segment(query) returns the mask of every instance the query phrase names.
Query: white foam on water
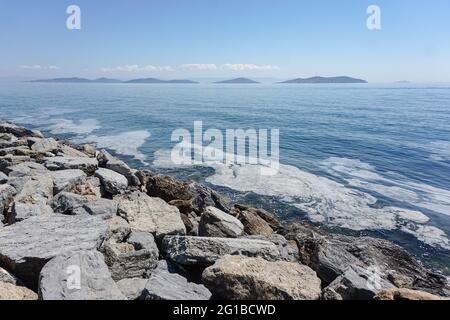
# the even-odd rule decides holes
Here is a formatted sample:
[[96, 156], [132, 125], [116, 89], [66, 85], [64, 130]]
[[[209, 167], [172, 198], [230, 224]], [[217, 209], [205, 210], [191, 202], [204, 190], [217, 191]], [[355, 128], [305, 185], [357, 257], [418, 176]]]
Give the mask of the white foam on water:
[[68, 133], [80, 135], [92, 133], [95, 130], [100, 129], [99, 122], [95, 119], [72, 120], [64, 119], [53, 119], [51, 125], [46, 128], [53, 134], [64, 134]]
[[147, 165], [146, 161], [146, 156], [138, 150], [145, 143], [147, 139], [151, 136], [149, 131], [145, 130], [138, 130], [134, 131], [125, 132], [114, 135], [99, 136], [95, 135], [90, 135], [84, 138], [76, 140], [77, 142], [84, 143], [93, 143], [99, 148], [105, 148], [113, 150], [117, 153], [123, 155], [133, 156], [137, 160], [141, 161], [145, 165]]
[[427, 150], [431, 153], [430, 157], [432, 160], [439, 161], [446, 161], [450, 160], [450, 141], [444, 141], [440, 140], [442, 141], [435, 141], [430, 143], [424, 147]]
[[[242, 192], [252, 192], [265, 196], [275, 196], [295, 206], [305, 212], [311, 221], [356, 230], [393, 230], [397, 229], [406, 230], [420, 240], [431, 245], [445, 247], [448, 240], [445, 232], [435, 227], [421, 228], [430, 219], [420, 211], [391, 206], [375, 207], [377, 199], [368, 193], [352, 188], [352, 185], [374, 191], [397, 200], [422, 204], [426, 208], [447, 209], [450, 197], [445, 198], [448, 191], [409, 182], [408, 186], [414, 189], [428, 192], [425, 197], [408, 188], [403, 188], [400, 182], [393, 185], [394, 180], [386, 178], [379, 174], [374, 167], [358, 160], [338, 158], [329, 158], [322, 163], [329, 173], [348, 181], [348, 186], [330, 179], [312, 174], [293, 166], [280, 164], [278, 173], [272, 176], [261, 175], [261, 164], [241, 164], [205, 161], [197, 164], [214, 168], [215, 173], [205, 180], [210, 183]], [[155, 153], [154, 166], [176, 167], [180, 160], [174, 161], [170, 150], [160, 150]], [[438, 203], [426, 205], [426, 200], [433, 200]], [[383, 185], [390, 182], [391, 186]], [[190, 159], [185, 160], [188, 165]]]

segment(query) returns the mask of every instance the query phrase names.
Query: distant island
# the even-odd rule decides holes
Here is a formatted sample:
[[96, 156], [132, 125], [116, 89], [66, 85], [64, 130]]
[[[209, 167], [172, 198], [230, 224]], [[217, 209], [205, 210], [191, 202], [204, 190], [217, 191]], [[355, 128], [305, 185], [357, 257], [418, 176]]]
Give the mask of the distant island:
[[259, 82], [246, 78], [240, 77], [241, 78], [230, 79], [232, 80], [227, 80], [215, 82], [213, 83], [217, 84], [258, 84]]
[[353, 78], [347, 76], [331, 77], [323, 77], [315, 76], [317, 77], [305, 78], [300, 78], [284, 81], [278, 83], [285, 84], [323, 84], [344, 83], [369, 83], [365, 80]]
[[92, 80], [83, 78], [72, 77], [70, 78], [60, 78], [37, 80], [33, 80], [28, 82], [47, 83], [119, 83], [142, 84], [197, 84], [197, 82], [190, 80], [164, 80], [153, 78], [148, 78], [136, 79], [125, 81], [120, 80], [116, 79], [104, 78], [100, 78]]

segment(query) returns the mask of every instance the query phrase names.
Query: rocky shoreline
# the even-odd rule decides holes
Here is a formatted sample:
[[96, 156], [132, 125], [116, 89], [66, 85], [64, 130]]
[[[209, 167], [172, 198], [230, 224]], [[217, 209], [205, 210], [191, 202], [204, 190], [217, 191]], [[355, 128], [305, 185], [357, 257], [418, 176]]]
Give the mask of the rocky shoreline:
[[329, 300], [377, 299], [384, 300], [419, 300], [444, 299], [450, 296], [450, 288], [446, 276], [425, 267], [402, 248], [388, 241], [367, 237], [355, 237], [325, 233], [304, 223], [283, 224], [267, 211], [234, 203], [206, 186], [193, 182], [183, 182], [146, 170], [136, 170], [104, 150], [97, 150], [89, 145], [75, 145], [52, 138], [45, 138], [42, 133], [7, 122], [0, 122], [0, 299], [85, 300], [155, 300], [260, 299]]

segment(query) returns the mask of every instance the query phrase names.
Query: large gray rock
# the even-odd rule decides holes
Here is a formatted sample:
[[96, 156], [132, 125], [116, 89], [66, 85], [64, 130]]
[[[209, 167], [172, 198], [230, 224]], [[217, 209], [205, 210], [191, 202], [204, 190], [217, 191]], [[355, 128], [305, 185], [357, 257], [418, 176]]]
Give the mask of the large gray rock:
[[10, 273], [6, 270], [0, 267], [0, 282], [6, 283], [10, 283], [16, 285], [22, 285], [22, 282], [16, 277]]
[[106, 239], [109, 240], [103, 244], [105, 245], [108, 243], [119, 243], [124, 241], [131, 233], [132, 229], [130, 225], [127, 221], [122, 218], [118, 216], [116, 216], [111, 219], [107, 220], [108, 230]]
[[39, 280], [39, 298], [43, 300], [124, 300], [126, 299], [113, 280], [103, 259], [102, 254], [96, 251], [79, 251], [57, 256], [51, 260], [45, 265], [40, 273]]
[[95, 172], [95, 176], [99, 178], [104, 189], [104, 190], [110, 194], [115, 195], [123, 193], [127, 189], [128, 185], [128, 180], [123, 175], [108, 169], [100, 168]]
[[125, 296], [129, 300], [139, 300], [142, 296], [145, 286], [148, 281], [148, 279], [138, 278], [126, 278], [128, 279], [123, 279], [117, 282], [117, 285], [121, 291]]
[[51, 177], [47, 175], [40, 175], [38, 176], [32, 176], [30, 180], [26, 180], [19, 193], [14, 197], [14, 201], [23, 203], [36, 204], [46, 205], [52, 200], [53, 196], [53, 181]]
[[209, 300], [211, 297], [211, 293], [205, 286], [186, 281], [187, 279], [176, 273], [172, 273], [163, 266], [158, 266], [152, 273], [146, 285], [142, 294], [142, 298], [146, 300]]
[[107, 224], [101, 219], [89, 216], [40, 215], [30, 218], [10, 226], [4, 227], [0, 232], [0, 265], [9, 270], [24, 281], [26, 285], [32, 288], [36, 288], [39, 273], [44, 265], [52, 258], [65, 253], [80, 250], [90, 250], [98, 248], [107, 234], [108, 228]]
[[298, 248], [295, 242], [287, 240], [284, 236], [277, 234], [273, 234], [266, 236], [247, 236], [244, 238], [253, 239], [257, 239], [272, 242], [277, 247], [279, 251], [281, 256], [281, 260], [295, 262], [299, 262], [299, 253]]
[[36, 176], [40, 176], [48, 173], [48, 170], [42, 165], [38, 163], [29, 161], [25, 161], [8, 167], [6, 171], [10, 177]]
[[59, 156], [70, 157], [77, 157], [88, 158], [89, 156], [82, 152], [72, 147], [65, 144], [63, 144], [59, 146], [57, 155]]
[[22, 286], [18, 286], [12, 283], [0, 282], [0, 301], [3, 300], [12, 300], [16, 301], [23, 300], [37, 300], [38, 297], [36, 293], [27, 288]]
[[117, 215], [117, 210], [118, 206], [116, 201], [103, 198], [100, 198], [100, 199], [86, 203], [82, 206], [89, 214], [97, 216], [101, 216], [105, 218], [112, 218], [112, 217]]
[[379, 291], [383, 289], [391, 289], [396, 287], [388, 281], [384, 280], [376, 267], [365, 269], [356, 266], [352, 266], [348, 270], [338, 277], [328, 286], [323, 291], [323, 299], [328, 300], [372, 300]]
[[185, 227], [181, 219], [179, 211], [176, 207], [168, 205], [166, 202], [159, 198], [153, 198], [141, 192], [132, 192], [134, 193], [119, 196], [114, 198], [118, 203], [118, 214], [129, 222], [133, 229], [153, 233], [157, 239], [159, 239], [166, 235], [185, 234]]
[[113, 156], [105, 150], [101, 150], [98, 155], [98, 159], [100, 164], [108, 169], [118, 173], [126, 177], [128, 181], [131, 185], [140, 185], [140, 182], [136, 175], [134, 170], [129, 167], [125, 162]]
[[50, 174], [53, 180], [54, 186], [54, 195], [62, 191], [69, 191], [77, 185], [84, 184], [86, 180], [86, 174], [82, 170], [76, 169], [71, 169], [67, 170], [52, 171]]
[[221, 237], [236, 238], [240, 236], [244, 232], [244, 227], [240, 221], [236, 218], [214, 207], [207, 207], [201, 218], [198, 228], [200, 236]]
[[0, 184], [3, 184], [7, 182], [9, 178], [8, 177], [7, 175], [2, 172], [0, 172]]
[[214, 296], [222, 299], [245, 300], [318, 300], [321, 293], [321, 282], [314, 271], [310, 268], [301, 264], [281, 261], [274, 262], [270, 262], [261, 258], [251, 258], [240, 256], [235, 256], [227, 255], [219, 260], [212, 266], [208, 268], [203, 272], [202, 279], [204, 284], [213, 292]]
[[16, 223], [27, 219], [34, 216], [53, 214], [54, 213], [51, 207], [44, 203], [39, 203], [35, 204], [31, 203], [27, 203], [15, 202], [8, 213], [7, 222], [10, 224]]
[[2, 184], [4, 185], [0, 185], [0, 215], [2, 215], [6, 207], [12, 202], [13, 198], [13, 197], [16, 193], [17, 192], [15, 188], [10, 185], [6, 184]]
[[108, 242], [103, 249], [106, 263], [108, 266], [114, 280], [116, 281], [127, 278], [146, 277], [152, 269], [156, 267], [159, 255], [159, 252], [153, 237], [151, 233], [133, 231], [130, 235], [126, 242], [122, 243]]
[[34, 137], [43, 138], [43, 135], [39, 131], [33, 130], [28, 129], [8, 122], [0, 122], [0, 133], [7, 133], [12, 134], [17, 137]]
[[42, 153], [51, 152], [59, 148], [58, 142], [55, 139], [51, 138], [45, 138], [43, 139], [38, 139], [35, 143], [31, 145], [31, 150], [36, 151], [34, 152]]
[[324, 234], [310, 227], [295, 225], [295, 230], [285, 236], [297, 242], [299, 248], [301, 261], [315, 270], [326, 286], [345, 273], [350, 266], [358, 266], [365, 269], [376, 267], [384, 279], [389, 281], [398, 287], [403, 287], [426, 291], [435, 294], [445, 296], [450, 295], [449, 285], [446, 277], [428, 270], [412, 256], [399, 246], [389, 241], [367, 237], [355, 237], [332, 234]]
[[92, 158], [80, 157], [46, 157], [45, 160], [45, 166], [50, 170], [58, 170], [77, 169], [81, 170], [88, 174], [92, 174], [96, 171], [98, 167], [98, 163], [97, 159]]
[[241, 255], [251, 257], [261, 257], [270, 261], [282, 260], [282, 257], [276, 245], [271, 242], [262, 240], [241, 238], [237, 239], [227, 238], [199, 237], [181, 236], [166, 236], [163, 240], [163, 247], [167, 258], [182, 265], [209, 266], [225, 255]]
[[72, 193], [66, 192], [62, 192], [55, 196], [51, 204], [52, 208], [53, 208], [54, 212], [69, 215], [74, 215], [87, 212], [84, 210], [80, 210], [85, 204], [89, 202], [88, 198]]

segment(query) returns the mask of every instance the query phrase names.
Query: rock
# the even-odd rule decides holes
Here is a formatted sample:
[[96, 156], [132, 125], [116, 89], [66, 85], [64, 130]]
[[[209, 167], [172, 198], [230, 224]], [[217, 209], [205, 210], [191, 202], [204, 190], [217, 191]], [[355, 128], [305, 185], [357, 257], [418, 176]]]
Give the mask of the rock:
[[13, 224], [24, 220], [34, 216], [53, 214], [54, 213], [51, 207], [46, 204], [42, 203], [33, 204], [31, 203], [27, 203], [15, 202], [12, 206], [10, 211], [8, 212], [8, 216], [7, 220], [9, 224]]
[[7, 175], [2, 172], [0, 172], [0, 184], [3, 184], [7, 182], [9, 178], [8, 177]]
[[7, 122], [0, 122], [0, 133], [7, 133], [12, 134], [17, 137], [30, 137], [28, 136], [34, 137], [43, 138], [43, 134], [38, 131], [34, 130], [30, 130], [26, 128], [18, 126], [14, 124]]
[[37, 294], [29, 289], [25, 287], [21, 286], [18, 286], [11, 283], [7, 283], [3, 282], [0, 281], [0, 300], [37, 300], [38, 298]]
[[70, 169], [68, 170], [64, 170], [54, 171], [50, 173], [53, 180], [54, 186], [54, 194], [60, 193], [62, 191], [69, 191], [73, 188], [78, 185], [84, 184], [86, 180], [86, 174], [82, 170], [76, 169]]
[[13, 200], [13, 197], [16, 193], [17, 192], [15, 188], [8, 184], [2, 184], [4, 185], [0, 185], [0, 215], [2, 215], [4, 211], [9, 205]]
[[98, 162], [95, 158], [77, 157], [64, 157], [58, 156], [56, 157], [48, 157], [44, 158], [45, 162], [45, 167], [50, 170], [57, 170], [78, 169], [83, 171], [87, 174], [93, 174], [97, 170], [98, 166]]
[[271, 235], [274, 231], [266, 221], [260, 217], [253, 211], [242, 211], [239, 215], [239, 219], [244, 226], [244, 230], [246, 234], [251, 235]]
[[106, 244], [103, 248], [106, 262], [113, 278], [116, 281], [127, 278], [146, 277], [153, 268], [155, 268], [159, 257], [159, 252], [153, 237], [152, 234], [145, 232], [137, 232], [133, 231], [125, 243], [117, 243], [111, 242]]
[[53, 196], [53, 182], [52, 178], [48, 175], [38, 175], [36, 176], [32, 176], [31, 179], [26, 180], [20, 191], [14, 198], [14, 202], [19, 202], [33, 204], [48, 204], [52, 200]]
[[449, 300], [446, 298], [421, 291], [408, 289], [404, 288], [400, 289], [390, 289], [382, 290], [373, 298], [376, 300]]
[[72, 147], [65, 144], [63, 144], [59, 146], [59, 151], [57, 154], [58, 156], [67, 157], [75, 157], [88, 158], [88, 154], [87, 156], [85, 153], [78, 150]]
[[69, 190], [72, 192], [83, 196], [89, 196], [92, 198], [96, 198], [98, 199], [102, 197], [101, 186], [100, 179], [96, 177], [92, 176], [88, 176], [86, 180], [81, 183], [77, 184]]
[[101, 151], [98, 155], [98, 159], [101, 164], [108, 169], [118, 173], [126, 177], [130, 184], [136, 186], [140, 185], [140, 182], [134, 172], [125, 162], [114, 157], [109, 153], [105, 150], [101, 150]]
[[199, 236], [224, 237], [235, 238], [241, 236], [244, 230], [244, 227], [240, 221], [236, 218], [216, 208], [212, 207], [207, 207], [201, 218], [199, 226]]
[[130, 225], [127, 221], [120, 217], [116, 216], [111, 219], [107, 220], [108, 230], [106, 240], [107, 238], [108, 242], [105, 242], [105, 244], [113, 242], [120, 243], [118, 242], [123, 242], [130, 234], [132, 230]]
[[227, 255], [220, 259], [213, 266], [206, 268], [202, 275], [203, 283], [213, 292], [214, 296], [224, 299], [243, 300], [318, 300], [321, 293], [321, 282], [314, 271], [310, 268], [301, 264], [281, 261], [274, 262], [270, 262], [261, 258], [251, 258], [240, 256], [235, 256]]
[[128, 180], [124, 176], [109, 169], [100, 168], [95, 172], [95, 176], [99, 178], [104, 189], [104, 190], [110, 194], [115, 195], [123, 193], [127, 189], [128, 185]]
[[128, 300], [139, 300], [141, 297], [148, 279], [138, 278], [130, 278], [128, 279], [123, 279], [117, 282], [117, 285], [121, 291], [125, 296]]
[[81, 208], [88, 203], [88, 198], [72, 193], [66, 192], [62, 192], [55, 196], [51, 204], [51, 205], [55, 213], [58, 213], [68, 215], [74, 215], [84, 211], [76, 210]]
[[0, 283], [10, 283], [12, 284], [21, 286], [22, 284], [22, 282], [16, 277], [4, 269], [0, 268]]
[[84, 153], [90, 157], [95, 157], [95, 156], [97, 152], [95, 148], [92, 145], [86, 144], [82, 146], [83, 150]]
[[45, 265], [40, 273], [39, 280], [39, 297], [43, 300], [124, 300], [126, 299], [112, 279], [108, 269], [103, 259], [102, 254], [96, 251], [79, 251], [56, 256]]
[[323, 296], [324, 300], [372, 300], [379, 290], [384, 289], [396, 288], [391, 283], [381, 278], [376, 269], [371, 269], [367, 270], [356, 266], [351, 266], [348, 270], [338, 277], [328, 286], [323, 291]]
[[117, 203], [113, 200], [111, 200], [102, 198], [92, 202], [84, 203], [83, 207], [89, 214], [93, 215], [102, 216], [107, 218], [111, 218], [117, 215], [117, 207], [118, 207]]
[[315, 270], [324, 283], [328, 285], [341, 275], [351, 266], [358, 266], [362, 268], [378, 268], [382, 278], [391, 282], [398, 287], [406, 287], [439, 295], [446, 296], [450, 294], [448, 283], [446, 277], [428, 270], [401, 247], [385, 240], [368, 237], [355, 237], [333, 234], [322, 234], [313, 228], [295, 225], [294, 229], [299, 229], [285, 235], [289, 239], [294, 239], [298, 245], [302, 262]]
[[103, 220], [90, 216], [41, 215], [30, 218], [10, 226], [4, 227], [0, 233], [0, 265], [1, 265], [23, 280], [26, 285], [31, 288], [36, 288], [39, 273], [42, 267], [52, 258], [59, 255], [78, 250], [90, 250], [98, 248], [107, 234], [107, 225]]
[[34, 152], [42, 153], [51, 152], [57, 149], [58, 149], [59, 145], [57, 141], [55, 139], [51, 138], [44, 138], [42, 139], [38, 139], [35, 143], [31, 145], [31, 150], [36, 151]]
[[189, 190], [191, 194], [192, 198], [192, 208], [197, 214], [201, 214], [207, 207], [212, 206], [217, 208], [227, 213], [231, 212], [231, 201], [228, 199], [222, 196], [213, 190], [203, 185], [194, 182], [189, 185]]
[[166, 235], [185, 234], [185, 227], [181, 219], [180, 214], [177, 208], [169, 205], [160, 198], [153, 198], [141, 192], [132, 192], [134, 193], [119, 196], [114, 198], [118, 203], [118, 214], [124, 218], [129, 222], [133, 229], [141, 231], [145, 231], [154, 234], [157, 239], [159, 239]]
[[152, 273], [146, 285], [142, 294], [143, 299], [148, 300], [209, 300], [211, 296], [210, 291], [205, 286], [186, 281], [187, 279], [176, 273], [172, 273], [163, 267], [158, 266]]
[[48, 170], [42, 165], [38, 163], [29, 161], [25, 161], [15, 165], [9, 166], [6, 170], [10, 178], [11, 177], [36, 176], [39, 176], [43, 174], [47, 174]]
[[244, 238], [251, 239], [255, 239], [267, 241], [272, 242], [278, 249], [280, 253], [281, 258], [280, 260], [295, 262], [299, 262], [299, 253], [298, 248], [295, 242], [293, 243], [289, 242], [284, 236], [277, 234], [272, 234], [268, 236], [248, 236]]
[[256, 215], [267, 223], [272, 230], [276, 232], [282, 229], [282, 225], [274, 215], [270, 213], [265, 210], [241, 205], [235, 204], [235, 211], [237, 211], [237, 216], [239, 216], [241, 212], [249, 212]]
[[163, 240], [163, 248], [167, 258], [181, 265], [206, 266], [212, 265], [216, 261], [225, 255], [229, 254], [234, 255], [240, 255], [252, 257], [261, 257], [267, 260], [274, 261], [283, 259], [277, 247], [271, 242], [262, 240], [239, 238], [240, 239], [226, 238], [198, 237], [184, 236], [166, 236]]

